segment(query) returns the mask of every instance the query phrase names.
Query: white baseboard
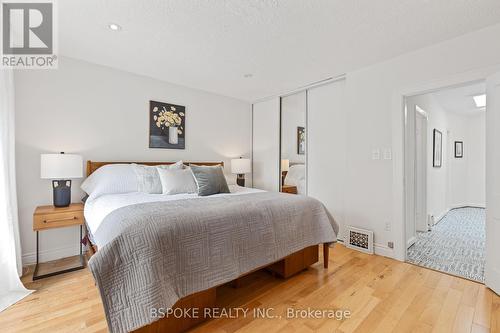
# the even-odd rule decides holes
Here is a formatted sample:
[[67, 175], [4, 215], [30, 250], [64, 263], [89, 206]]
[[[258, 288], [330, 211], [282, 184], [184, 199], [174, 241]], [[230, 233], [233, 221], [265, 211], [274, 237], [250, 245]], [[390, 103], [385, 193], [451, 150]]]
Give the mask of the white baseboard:
[[496, 270], [495, 269], [486, 267], [485, 274], [485, 284], [498, 295], [500, 295], [500, 271]]
[[447, 209], [443, 212], [437, 216], [434, 217], [434, 220], [433, 225], [435, 225], [447, 214], [452, 210], [455, 209], [470, 207], [477, 208], [485, 208], [485, 205], [483, 204], [465, 203], [467, 204], [462, 204], [452, 205]]
[[446, 216], [449, 212], [451, 209], [450, 207], [443, 212], [436, 216], [433, 216], [433, 220], [432, 225], [433, 226], [440, 222], [440, 220]]
[[384, 245], [375, 243], [374, 246], [374, 251], [376, 255], [384, 256], [387, 257], [391, 258], [395, 258], [394, 253], [394, 249], [392, 249]]
[[[395, 259], [394, 250], [384, 245], [376, 243], [374, 243], [374, 254], [391, 258]], [[339, 237], [338, 242], [344, 245], [345, 247], [345, 243], [344, 239], [340, 239]]]
[[450, 206], [450, 208], [449, 210], [461, 208], [471, 207], [476, 208], [485, 208], [485, 204], [468, 203], [466, 204], [454, 205]]
[[413, 245], [416, 241], [417, 240], [416, 236], [412, 236], [407, 242], [407, 249]]
[[[79, 254], [79, 248], [77, 244], [74, 245], [52, 249], [39, 251], [39, 261], [44, 262], [58, 259], [73, 256]], [[22, 262], [23, 266], [24, 266], [36, 263], [36, 252], [29, 252], [31, 253], [26, 253], [22, 255]], [[83, 251], [86, 251], [85, 247], [83, 247]]]

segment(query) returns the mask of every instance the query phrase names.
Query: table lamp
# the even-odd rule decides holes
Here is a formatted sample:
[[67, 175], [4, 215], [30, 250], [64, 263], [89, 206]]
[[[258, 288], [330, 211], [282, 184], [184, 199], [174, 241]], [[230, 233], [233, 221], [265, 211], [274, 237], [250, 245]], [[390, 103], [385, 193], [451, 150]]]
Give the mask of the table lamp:
[[52, 179], [53, 193], [53, 203], [55, 207], [66, 207], [70, 205], [71, 201], [71, 179], [82, 178], [83, 176], [83, 161], [81, 155], [69, 154], [62, 152], [59, 154], [41, 154], [41, 179]]
[[237, 174], [237, 184], [240, 186], [244, 187], [245, 185], [245, 173], [250, 173], [251, 171], [251, 163], [250, 159], [245, 159], [240, 157], [239, 159], [232, 159], [231, 162], [231, 171], [233, 174]]

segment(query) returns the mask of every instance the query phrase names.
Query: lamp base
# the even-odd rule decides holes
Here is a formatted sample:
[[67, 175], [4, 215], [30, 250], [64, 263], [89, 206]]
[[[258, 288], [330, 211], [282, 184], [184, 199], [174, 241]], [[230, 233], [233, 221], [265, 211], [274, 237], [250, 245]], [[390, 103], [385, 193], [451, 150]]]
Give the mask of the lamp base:
[[55, 207], [68, 207], [71, 202], [71, 180], [52, 180], [53, 192], [53, 203]]
[[237, 177], [237, 185], [244, 187], [245, 185], [245, 175], [243, 174], [238, 174]]

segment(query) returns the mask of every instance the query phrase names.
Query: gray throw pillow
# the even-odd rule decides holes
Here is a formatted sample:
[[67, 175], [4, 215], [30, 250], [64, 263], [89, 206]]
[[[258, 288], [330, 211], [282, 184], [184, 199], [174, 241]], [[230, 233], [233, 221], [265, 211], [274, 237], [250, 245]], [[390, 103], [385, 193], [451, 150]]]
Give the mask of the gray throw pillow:
[[222, 166], [199, 166], [191, 165], [191, 170], [196, 180], [198, 188], [198, 196], [206, 196], [215, 194], [220, 193], [230, 193], [223, 171]]

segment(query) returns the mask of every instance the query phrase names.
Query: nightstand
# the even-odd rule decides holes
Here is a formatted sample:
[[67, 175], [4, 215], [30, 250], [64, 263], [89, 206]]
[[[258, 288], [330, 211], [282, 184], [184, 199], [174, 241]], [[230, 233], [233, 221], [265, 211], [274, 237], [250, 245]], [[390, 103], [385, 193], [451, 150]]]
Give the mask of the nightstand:
[[[43, 278], [56, 275], [81, 269], [85, 267], [82, 246], [82, 231], [84, 222], [83, 209], [84, 205], [81, 203], [76, 203], [66, 207], [59, 208], [51, 205], [49, 206], [40, 206], [36, 208], [33, 217], [33, 230], [36, 231], [36, 264], [33, 276], [33, 280], [37, 280]], [[55, 271], [51, 271], [45, 274], [38, 275], [39, 266], [43, 263], [39, 263], [39, 232], [45, 230], [64, 227], [68, 227], [69, 226], [80, 226], [80, 234], [79, 245], [80, 249], [79, 260], [79, 265]]]
[[286, 193], [293, 194], [297, 194], [297, 187], [292, 185], [283, 185], [281, 189], [281, 192]]

